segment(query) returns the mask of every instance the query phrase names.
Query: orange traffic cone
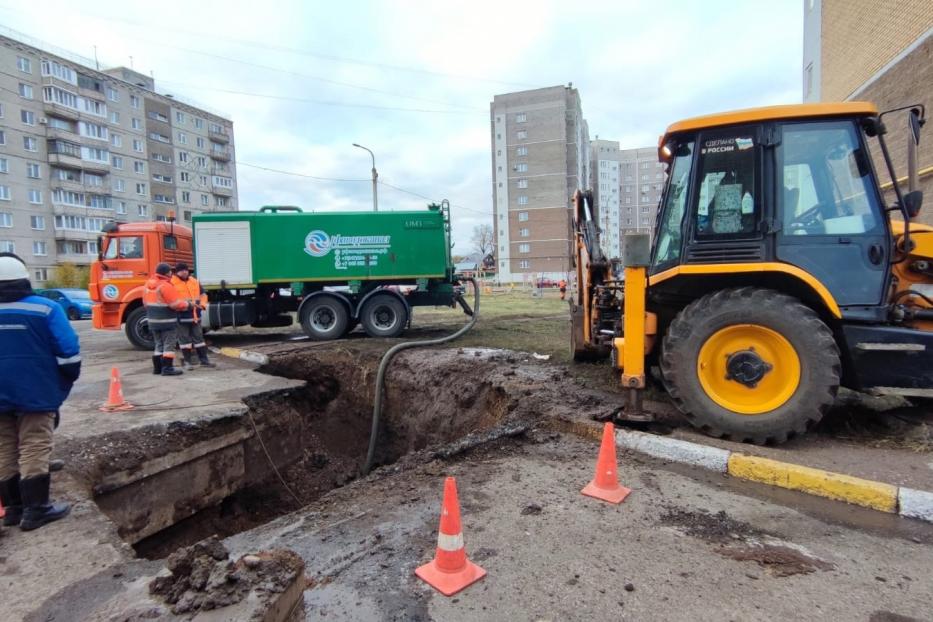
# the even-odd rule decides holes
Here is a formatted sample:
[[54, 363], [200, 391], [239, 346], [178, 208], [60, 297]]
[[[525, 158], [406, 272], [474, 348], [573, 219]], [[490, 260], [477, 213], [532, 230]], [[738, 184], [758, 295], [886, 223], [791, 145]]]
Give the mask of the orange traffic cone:
[[467, 559], [463, 539], [456, 485], [454, 477], [447, 477], [445, 481], [444, 494], [436, 552], [434, 560], [415, 569], [416, 575], [446, 596], [451, 596], [484, 577], [487, 571]]
[[616, 504], [620, 503], [630, 494], [631, 490], [620, 485], [618, 481], [616, 451], [615, 447], [614, 426], [608, 421], [605, 425], [594, 479], [582, 490], [582, 494]]
[[100, 408], [101, 411], [106, 412], [129, 410], [135, 407], [125, 400], [122, 389], [122, 385], [118, 368], [114, 366], [111, 371], [111, 375], [108, 399], [106, 403]]

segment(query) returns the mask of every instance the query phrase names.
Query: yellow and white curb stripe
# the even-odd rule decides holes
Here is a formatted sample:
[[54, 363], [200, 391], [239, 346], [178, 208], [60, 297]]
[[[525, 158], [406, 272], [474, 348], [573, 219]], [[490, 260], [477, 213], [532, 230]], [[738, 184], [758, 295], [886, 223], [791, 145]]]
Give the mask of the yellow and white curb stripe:
[[269, 358], [264, 354], [252, 351], [229, 347], [224, 347], [220, 348], [212, 347], [211, 351], [217, 354], [250, 362], [260, 365], [265, 365], [269, 363]]
[[673, 462], [695, 466], [747, 480], [784, 488], [929, 522], [933, 522], [933, 493], [864, 479], [815, 468], [749, 455], [672, 438], [634, 431], [618, 429], [616, 433], [616, 446]]

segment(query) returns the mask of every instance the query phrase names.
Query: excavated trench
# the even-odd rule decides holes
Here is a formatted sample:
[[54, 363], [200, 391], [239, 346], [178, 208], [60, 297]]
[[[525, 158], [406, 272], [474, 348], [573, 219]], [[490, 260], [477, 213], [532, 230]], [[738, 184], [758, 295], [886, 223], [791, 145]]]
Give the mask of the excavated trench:
[[[303, 380], [305, 387], [249, 397], [244, 412], [219, 419], [175, 424], [150, 430], [118, 433], [95, 439], [95, 445], [107, 450], [74, 449], [65, 457], [92, 492], [95, 502], [118, 526], [119, 535], [143, 558], [158, 559], [215, 533], [222, 538], [257, 526], [308, 504], [359, 476], [369, 440], [375, 377], [381, 351], [340, 348], [301, 351], [276, 357], [259, 372]], [[452, 349], [402, 354], [392, 364], [386, 381], [386, 398], [376, 455], [377, 466], [448, 457], [494, 439], [520, 436], [542, 409], [528, 398], [561, 377], [547, 366], [522, 366], [523, 378], [517, 384], [515, 353], [466, 352]]]

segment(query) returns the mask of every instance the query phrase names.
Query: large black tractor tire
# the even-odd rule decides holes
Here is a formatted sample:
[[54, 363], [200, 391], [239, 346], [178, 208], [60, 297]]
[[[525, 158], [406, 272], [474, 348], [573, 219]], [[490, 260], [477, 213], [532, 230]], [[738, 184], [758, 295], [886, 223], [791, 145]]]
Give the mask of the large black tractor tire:
[[375, 294], [364, 303], [359, 313], [359, 320], [364, 330], [369, 336], [384, 338], [395, 337], [401, 334], [407, 326], [409, 317], [406, 305], [393, 294]]
[[128, 339], [135, 348], [142, 350], [153, 350], [155, 345], [153, 336], [148, 327], [147, 315], [145, 307], [140, 306], [129, 313], [125, 322], [125, 333]]
[[841, 367], [839, 350], [830, 330], [814, 311], [793, 297], [768, 289], [746, 287], [717, 291], [694, 301], [679, 313], [669, 327], [664, 338], [660, 365], [666, 387], [674, 402], [690, 423], [708, 435], [757, 444], [778, 444], [805, 432], [819, 421], [833, 402], [839, 386]]
[[312, 340], [319, 341], [339, 339], [345, 335], [349, 319], [349, 314], [346, 304], [336, 296], [326, 295], [319, 295], [310, 299], [301, 306], [299, 317], [300, 323], [305, 334]]

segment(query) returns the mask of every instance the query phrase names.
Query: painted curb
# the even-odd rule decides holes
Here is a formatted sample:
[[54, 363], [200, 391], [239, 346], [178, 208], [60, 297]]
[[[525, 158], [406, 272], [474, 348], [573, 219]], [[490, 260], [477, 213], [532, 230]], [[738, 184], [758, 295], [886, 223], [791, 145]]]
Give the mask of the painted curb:
[[[750, 481], [776, 486], [861, 506], [867, 508], [933, 523], [933, 492], [912, 489], [805, 466], [740, 453], [673, 438], [617, 428], [616, 435], [617, 446], [661, 459], [702, 468]], [[563, 421], [555, 427], [584, 437], [597, 438], [597, 426]]]
[[736, 477], [837, 500], [890, 513], [896, 513], [898, 504], [898, 490], [895, 486], [813, 468], [759, 457], [733, 453], [729, 460], [729, 474]]
[[261, 353], [229, 347], [223, 347], [221, 348], [211, 348], [212, 351], [227, 357], [243, 360], [260, 365], [265, 365], [269, 363], [269, 357]]
[[726, 450], [674, 439], [667, 438], [641, 432], [617, 430], [616, 435], [616, 441], [618, 446], [656, 457], [724, 473], [728, 470], [730, 452]]
[[898, 491], [899, 514], [901, 515], [930, 522], [933, 522], [933, 493], [902, 487]]

